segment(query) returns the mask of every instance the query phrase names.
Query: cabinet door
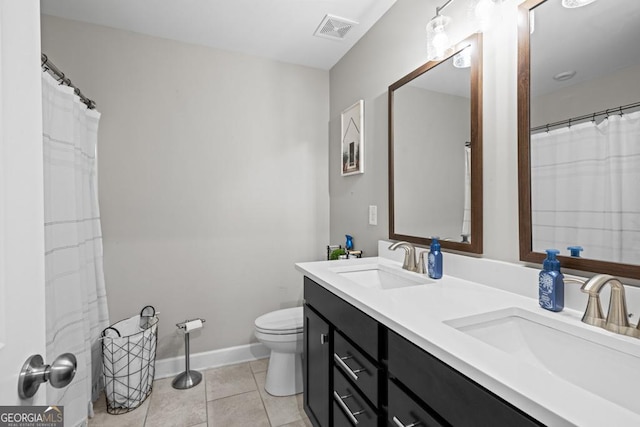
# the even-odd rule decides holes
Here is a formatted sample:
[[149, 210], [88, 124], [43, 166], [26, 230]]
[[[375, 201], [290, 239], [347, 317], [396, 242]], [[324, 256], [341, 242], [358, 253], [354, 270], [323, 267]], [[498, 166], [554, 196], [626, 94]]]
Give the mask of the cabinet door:
[[304, 309], [304, 406], [308, 416], [317, 427], [330, 427], [330, 396], [331, 386], [330, 382], [331, 352], [329, 339], [330, 335], [330, 325], [321, 318], [305, 304]]

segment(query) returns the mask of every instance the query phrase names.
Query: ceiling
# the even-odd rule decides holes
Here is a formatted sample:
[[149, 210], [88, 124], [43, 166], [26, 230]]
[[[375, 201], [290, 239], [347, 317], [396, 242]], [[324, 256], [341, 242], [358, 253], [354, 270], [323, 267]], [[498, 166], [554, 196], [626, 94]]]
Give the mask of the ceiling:
[[[348, 51], [397, 0], [153, 0], [41, 0], [41, 12], [45, 14], [178, 41], [242, 53], [327, 70], [337, 63]], [[326, 14], [356, 22], [342, 40], [313, 36]]]
[[[640, 63], [640, 50], [638, 46], [640, 39], [640, 1], [634, 0], [597, 1], [581, 8], [569, 9], [562, 7], [560, 0], [550, 0], [535, 8], [534, 13], [535, 30], [531, 36], [531, 67], [532, 97], [553, 92], [561, 88], [602, 76], [623, 68]], [[575, 77], [565, 81], [557, 82], [553, 78], [556, 74], [568, 71], [576, 71]]]

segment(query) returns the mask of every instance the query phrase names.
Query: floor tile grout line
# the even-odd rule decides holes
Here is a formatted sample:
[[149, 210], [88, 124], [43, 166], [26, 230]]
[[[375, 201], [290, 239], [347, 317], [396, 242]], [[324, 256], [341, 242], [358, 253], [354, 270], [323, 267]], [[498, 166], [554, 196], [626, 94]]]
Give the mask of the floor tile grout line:
[[209, 406], [207, 396], [207, 378], [206, 371], [205, 369], [202, 373], [202, 380], [204, 384], [204, 396], [205, 414], [205, 418], [206, 426], [209, 427], [209, 419], [208, 408]]
[[261, 392], [260, 391], [260, 387], [257, 380], [256, 375], [252, 369], [252, 374], [254, 381], [256, 385], [256, 391], [257, 391], [260, 398], [261, 403], [270, 426], [275, 427], [274, 426], [265, 405], [264, 399]]

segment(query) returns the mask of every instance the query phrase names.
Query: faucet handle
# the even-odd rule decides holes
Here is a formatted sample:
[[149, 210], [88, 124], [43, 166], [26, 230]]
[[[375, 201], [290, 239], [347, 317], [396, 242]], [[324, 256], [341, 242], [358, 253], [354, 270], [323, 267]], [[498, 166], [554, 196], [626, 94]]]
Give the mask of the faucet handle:
[[428, 251], [423, 251], [417, 254], [418, 260], [418, 262], [416, 268], [416, 272], [422, 274], [426, 274], [427, 272], [426, 266], [425, 264], [424, 257], [427, 252]]
[[[610, 302], [605, 327], [608, 330], [618, 333], [623, 333], [629, 326], [625, 292], [624, 287], [620, 281], [618, 286], [612, 286], [611, 289]], [[615, 281], [611, 281], [613, 285]]]

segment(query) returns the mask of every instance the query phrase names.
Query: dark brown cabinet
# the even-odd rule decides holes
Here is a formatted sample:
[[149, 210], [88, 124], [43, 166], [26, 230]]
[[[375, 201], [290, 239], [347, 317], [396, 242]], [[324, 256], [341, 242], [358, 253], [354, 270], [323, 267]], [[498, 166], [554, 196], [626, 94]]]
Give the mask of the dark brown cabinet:
[[329, 340], [330, 332], [329, 324], [307, 306], [304, 306], [304, 329], [305, 333], [304, 346], [304, 405], [310, 419], [314, 419], [319, 426], [328, 426], [330, 418], [330, 400], [327, 392], [330, 386], [330, 344]]
[[[313, 424], [318, 427], [358, 425], [376, 427], [383, 425], [380, 394], [380, 381], [387, 376], [381, 366], [381, 335], [383, 328], [379, 323], [364, 313], [309, 279], [305, 277], [304, 289], [305, 307], [305, 349], [304, 366], [305, 394], [304, 399], [306, 412]], [[323, 334], [322, 345], [314, 344], [320, 341], [319, 334]]]
[[475, 427], [483, 425], [495, 427], [530, 427], [542, 425], [527, 415], [414, 344], [392, 331], [388, 331], [388, 365], [389, 377], [401, 384], [419, 398], [430, 413], [451, 425], [465, 427]]
[[377, 321], [305, 276], [304, 282], [305, 316], [304, 363], [304, 404], [306, 412], [315, 427], [367, 426], [378, 427], [426, 426], [431, 427], [455, 426], [530, 427], [543, 425], [529, 416]]

